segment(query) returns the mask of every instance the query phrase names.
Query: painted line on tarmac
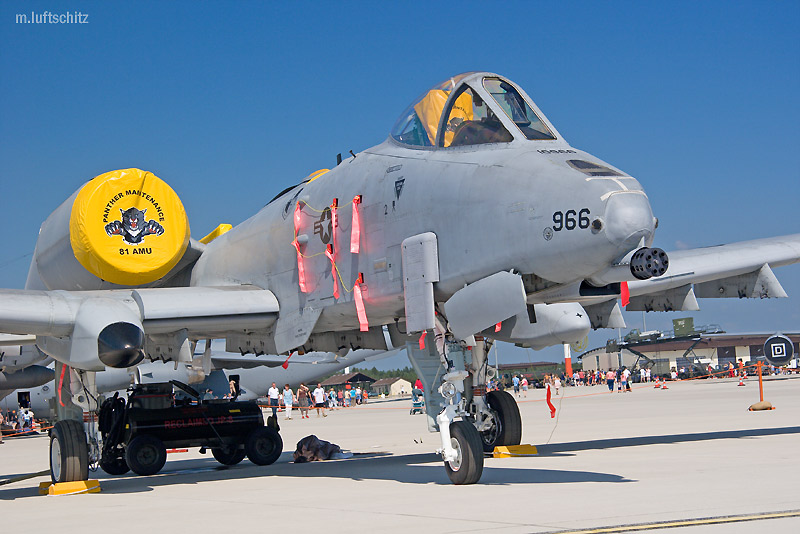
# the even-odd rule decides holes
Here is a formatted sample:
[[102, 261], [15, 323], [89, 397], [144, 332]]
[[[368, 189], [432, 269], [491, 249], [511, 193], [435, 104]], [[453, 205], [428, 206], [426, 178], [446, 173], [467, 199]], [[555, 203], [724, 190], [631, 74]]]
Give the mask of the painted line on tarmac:
[[50, 475], [50, 469], [37, 472], [18, 476], [8, 479], [0, 480], [0, 486], [22, 481], [33, 478], [41, 477]]
[[800, 517], [800, 510], [790, 510], [792, 511], [740, 515], [703, 518], [646, 523], [574, 530], [564, 530], [552, 531], [546, 534], [606, 534], [632, 532], [647, 530], [663, 529], [696, 526], [774, 519]]

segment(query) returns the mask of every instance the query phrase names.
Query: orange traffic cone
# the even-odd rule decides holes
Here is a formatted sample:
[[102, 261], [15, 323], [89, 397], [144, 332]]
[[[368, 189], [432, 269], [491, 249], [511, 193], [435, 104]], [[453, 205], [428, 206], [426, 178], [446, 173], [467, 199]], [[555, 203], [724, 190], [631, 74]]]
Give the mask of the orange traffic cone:
[[665, 378], [662, 382], [661, 388], [662, 390], [669, 389], [667, 386], [666, 380]]
[[660, 380], [661, 382], [661, 378], [659, 377], [656, 378], [656, 382], [654, 388], [654, 389], [658, 389], [661, 387]]
[[738, 386], [743, 386], [747, 385], [743, 382], [744, 378], [740, 373]]

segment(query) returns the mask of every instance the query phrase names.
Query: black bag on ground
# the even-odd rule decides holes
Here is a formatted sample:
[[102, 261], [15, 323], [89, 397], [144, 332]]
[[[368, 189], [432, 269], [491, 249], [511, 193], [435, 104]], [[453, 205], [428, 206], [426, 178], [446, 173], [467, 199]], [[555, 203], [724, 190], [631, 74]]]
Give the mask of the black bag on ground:
[[314, 435], [310, 435], [298, 441], [296, 450], [293, 456], [295, 463], [300, 463], [325, 460], [330, 459], [333, 455], [343, 452], [339, 446], [323, 440], [321, 440]]

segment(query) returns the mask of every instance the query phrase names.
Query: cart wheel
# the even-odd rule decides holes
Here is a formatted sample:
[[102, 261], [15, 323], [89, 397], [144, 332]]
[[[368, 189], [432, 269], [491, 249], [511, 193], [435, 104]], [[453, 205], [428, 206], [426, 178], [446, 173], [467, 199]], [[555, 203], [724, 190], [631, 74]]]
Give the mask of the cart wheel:
[[126, 455], [127, 464], [134, 473], [145, 476], [156, 474], [162, 469], [166, 461], [166, 449], [162, 441], [156, 437], [144, 434], [135, 437], [127, 446]]
[[512, 395], [504, 391], [492, 391], [487, 394], [487, 399], [489, 406], [493, 412], [493, 425], [487, 430], [481, 433], [483, 452], [492, 452], [496, 446], [509, 445], [519, 445], [521, 441], [522, 425], [518, 406]]
[[244, 459], [246, 452], [243, 448], [230, 448], [226, 447], [224, 448], [212, 448], [211, 452], [215, 459], [221, 464], [230, 466], [238, 464]]
[[106, 459], [101, 459], [98, 466], [105, 472], [110, 475], [122, 475], [127, 473], [130, 469], [124, 457], [116, 457], [118, 458]]
[[273, 428], [264, 426], [253, 430], [248, 437], [245, 443], [246, 454], [250, 461], [257, 465], [269, 465], [275, 462], [282, 452], [283, 444], [281, 437]]
[[444, 462], [446, 471], [451, 481], [456, 485], [473, 484], [479, 480], [482, 474], [484, 459], [481, 437], [477, 430], [469, 421], [456, 421], [450, 424], [451, 445], [458, 452], [455, 460]]
[[75, 420], [62, 420], [55, 423], [50, 433], [50, 464], [51, 478], [54, 483], [79, 481], [88, 480], [88, 448], [82, 423]]

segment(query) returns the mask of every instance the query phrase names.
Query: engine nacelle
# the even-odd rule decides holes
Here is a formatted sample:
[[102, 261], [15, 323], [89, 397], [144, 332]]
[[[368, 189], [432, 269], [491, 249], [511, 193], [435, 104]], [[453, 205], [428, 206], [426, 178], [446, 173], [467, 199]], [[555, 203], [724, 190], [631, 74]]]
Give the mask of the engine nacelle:
[[151, 173], [135, 169], [123, 169], [102, 174], [85, 184], [54, 211], [41, 226], [26, 287], [32, 289], [84, 290], [146, 285], [163, 277], [179, 262], [189, 243], [189, 224], [184, 208], [177, 194], [163, 181]]
[[50, 368], [38, 365], [33, 365], [12, 373], [0, 372], [0, 390], [9, 390], [36, 388], [54, 379], [54, 371]]
[[82, 301], [75, 317], [74, 328], [70, 336], [60, 337], [44, 336], [37, 338], [37, 345], [42, 351], [58, 361], [79, 369], [94, 371], [103, 371], [106, 367], [117, 368], [129, 368], [143, 361], [145, 336], [140, 317], [135, 311], [122, 302], [110, 298], [89, 298]]

